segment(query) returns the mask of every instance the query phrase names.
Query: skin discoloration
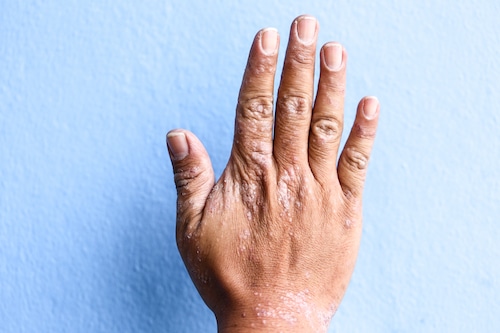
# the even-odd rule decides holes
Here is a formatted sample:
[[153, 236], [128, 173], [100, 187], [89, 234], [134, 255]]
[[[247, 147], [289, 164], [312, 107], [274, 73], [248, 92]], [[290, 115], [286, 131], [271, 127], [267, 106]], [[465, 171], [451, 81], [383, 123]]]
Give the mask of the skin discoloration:
[[315, 121], [312, 125], [311, 129], [313, 134], [318, 138], [324, 142], [332, 142], [339, 139], [342, 133], [340, 121], [336, 119], [332, 118], [320, 118]]
[[359, 170], [365, 170], [367, 167], [368, 161], [368, 157], [363, 155], [362, 153], [352, 148], [345, 148], [344, 153], [346, 158], [346, 162], [349, 167], [358, 169]]
[[285, 95], [281, 97], [283, 98], [279, 98], [277, 107], [284, 113], [300, 116], [304, 117], [308, 115], [310, 111], [311, 101], [308, 96], [294, 95]]
[[378, 101], [372, 97], [364, 99], [359, 104], [354, 126], [339, 159], [336, 164], [342, 131], [344, 98], [346, 54], [342, 47], [341, 66], [329, 67], [325, 52], [321, 53], [321, 72], [316, 99], [313, 95], [315, 54], [318, 25], [314, 18], [301, 16], [292, 25], [274, 116], [273, 111], [274, 74], [276, 70], [277, 54], [272, 48], [278, 41], [278, 34], [259, 32], [254, 40], [238, 99], [233, 146], [227, 166], [217, 183], [207, 153], [197, 138], [188, 131], [175, 130], [167, 138], [178, 193], [177, 214], [177, 242], [181, 255], [193, 281], [207, 305], [213, 310], [217, 318], [219, 332], [326, 332], [328, 324], [344, 294], [354, 268], [361, 235], [363, 185], [378, 118]]

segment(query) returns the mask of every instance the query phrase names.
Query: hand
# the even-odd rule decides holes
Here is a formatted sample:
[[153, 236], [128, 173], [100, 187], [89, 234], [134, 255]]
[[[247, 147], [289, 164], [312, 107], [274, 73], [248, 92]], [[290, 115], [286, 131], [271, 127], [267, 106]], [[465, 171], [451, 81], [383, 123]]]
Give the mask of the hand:
[[178, 194], [177, 219], [177, 245], [190, 275], [204, 301], [215, 312], [220, 332], [243, 332], [255, 330], [261, 332], [324, 332], [345, 292], [355, 264], [361, 235], [362, 207], [362, 194], [368, 161], [375, 135], [380, 105], [375, 97], [365, 97], [359, 104], [354, 124], [337, 165], [336, 161], [343, 127], [343, 109], [347, 53], [339, 43], [327, 43], [320, 51], [320, 77], [316, 99], [313, 104], [313, 81], [318, 23], [312, 16], [300, 16], [293, 22], [276, 104], [276, 113], [273, 119], [273, 90], [279, 40], [276, 29], [264, 29], [257, 33], [252, 46], [238, 99], [233, 147], [229, 161], [220, 179], [215, 184], [214, 173], [208, 155], [200, 141], [187, 130], [175, 130], [168, 133], [167, 138]]

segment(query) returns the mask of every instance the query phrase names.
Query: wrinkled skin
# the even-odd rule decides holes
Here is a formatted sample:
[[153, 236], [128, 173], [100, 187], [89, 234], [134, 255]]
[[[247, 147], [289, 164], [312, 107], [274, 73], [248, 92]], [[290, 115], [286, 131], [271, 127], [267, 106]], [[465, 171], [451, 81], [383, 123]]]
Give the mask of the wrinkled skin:
[[178, 194], [177, 221], [177, 245], [192, 279], [203, 299], [216, 315], [220, 332], [324, 332], [345, 292], [354, 268], [361, 236], [362, 214], [362, 193], [367, 165], [376, 130], [379, 111], [378, 100], [373, 97], [364, 97], [359, 104], [354, 124], [337, 164], [337, 159], [343, 123], [346, 52], [339, 43], [327, 43], [320, 51], [320, 78], [315, 101], [313, 94], [316, 41], [319, 28], [317, 21], [309, 16], [300, 16], [293, 22], [277, 99], [275, 116], [273, 116], [273, 92], [279, 37], [274, 29], [265, 29], [257, 33], [251, 49], [238, 100], [233, 147], [228, 164], [220, 179], [216, 182], [209, 157], [199, 140], [189, 131], [177, 129], [168, 133], [167, 138]]

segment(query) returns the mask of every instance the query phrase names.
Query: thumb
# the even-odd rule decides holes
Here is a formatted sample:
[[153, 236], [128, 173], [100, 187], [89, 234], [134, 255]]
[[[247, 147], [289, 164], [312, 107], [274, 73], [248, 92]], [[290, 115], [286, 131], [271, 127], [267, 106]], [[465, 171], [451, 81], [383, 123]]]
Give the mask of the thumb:
[[167, 135], [167, 144], [174, 172], [174, 179], [177, 190], [177, 232], [178, 238], [181, 234], [190, 233], [191, 228], [200, 222], [207, 198], [213, 187], [215, 182], [214, 173], [209, 156], [200, 140], [191, 132], [184, 130], [172, 130]]

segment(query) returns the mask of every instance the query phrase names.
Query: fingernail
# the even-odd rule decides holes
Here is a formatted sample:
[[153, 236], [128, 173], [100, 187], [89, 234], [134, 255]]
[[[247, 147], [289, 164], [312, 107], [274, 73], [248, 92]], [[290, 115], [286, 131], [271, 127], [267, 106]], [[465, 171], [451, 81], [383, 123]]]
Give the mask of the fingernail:
[[274, 28], [268, 28], [262, 31], [261, 40], [261, 45], [263, 50], [266, 55], [272, 55], [276, 52], [277, 46], [278, 33], [276, 29]]
[[172, 154], [173, 160], [181, 160], [185, 158], [188, 154], [189, 150], [185, 134], [182, 132], [171, 132], [167, 134], [167, 143], [170, 150]]
[[308, 44], [312, 42], [315, 36], [316, 28], [316, 19], [312, 17], [301, 17], [297, 23], [297, 30], [298, 36], [301, 41], [306, 44]]
[[337, 71], [341, 68], [342, 64], [343, 57], [342, 50], [343, 50], [342, 45], [335, 43], [330, 43], [325, 46], [324, 51], [324, 56], [326, 65], [329, 69], [333, 71]]
[[373, 96], [369, 96], [364, 99], [363, 106], [363, 113], [365, 117], [366, 118], [370, 120], [374, 118], [375, 118], [376, 115], [378, 110], [379, 102], [377, 98]]

